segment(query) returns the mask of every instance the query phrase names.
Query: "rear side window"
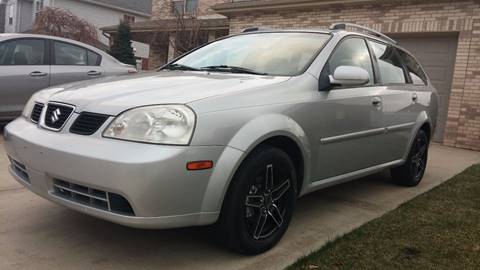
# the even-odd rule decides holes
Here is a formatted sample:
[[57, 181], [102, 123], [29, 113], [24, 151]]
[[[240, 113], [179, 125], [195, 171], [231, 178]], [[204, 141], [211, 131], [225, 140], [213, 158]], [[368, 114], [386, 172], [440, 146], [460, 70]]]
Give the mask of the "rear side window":
[[16, 39], [18, 40], [7, 41], [0, 44], [0, 65], [45, 65], [45, 41], [41, 39]]
[[406, 78], [401, 60], [394, 47], [372, 41], [369, 41], [374, 53], [378, 63], [380, 75], [383, 83], [386, 84], [406, 84]]
[[88, 51], [88, 65], [91, 66], [99, 66], [101, 62], [101, 56], [98, 54], [91, 51]]
[[323, 71], [322, 72], [322, 76], [327, 76], [333, 74], [336, 68], [340, 66], [352, 66], [359, 67], [365, 69], [369, 73], [370, 77], [369, 83], [366, 85], [372, 85], [374, 82], [373, 67], [371, 59], [367, 45], [363, 39], [359, 38], [348, 38], [341, 42], [339, 46], [335, 50], [331, 56]]
[[54, 62], [55, 65], [80, 65], [80, 66], [84, 65], [86, 66], [88, 62], [87, 55], [87, 49], [74, 45], [62, 42], [54, 41], [54, 53], [55, 57]]
[[410, 76], [414, 85], [426, 85], [427, 83], [427, 78], [424, 72], [420, 66], [414, 58], [409, 54], [401, 50], [398, 50], [398, 51], [404, 62], [408, 70]]

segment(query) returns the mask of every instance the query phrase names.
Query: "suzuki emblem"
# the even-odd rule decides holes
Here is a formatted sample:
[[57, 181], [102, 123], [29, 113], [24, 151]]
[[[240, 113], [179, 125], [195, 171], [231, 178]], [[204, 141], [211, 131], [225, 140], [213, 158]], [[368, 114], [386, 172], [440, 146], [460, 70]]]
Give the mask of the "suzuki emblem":
[[50, 119], [52, 123], [56, 123], [59, 119], [60, 115], [61, 117], [61, 112], [59, 108], [55, 109], [57, 110], [54, 110]]

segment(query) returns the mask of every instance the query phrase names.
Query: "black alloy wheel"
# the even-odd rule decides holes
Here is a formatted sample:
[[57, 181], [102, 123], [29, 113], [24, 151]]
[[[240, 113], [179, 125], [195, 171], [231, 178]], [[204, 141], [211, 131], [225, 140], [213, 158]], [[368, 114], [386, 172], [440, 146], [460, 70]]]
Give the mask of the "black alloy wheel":
[[424, 130], [419, 130], [413, 141], [408, 157], [406, 161], [403, 165], [398, 167], [391, 170], [392, 177], [395, 182], [400, 185], [407, 186], [415, 186], [419, 184], [423, 177], [426, 169], [428, 157], [428, 153], [429, 141], [428, 137]]
[[232, 181], [225, 199], [221, 214], [217, 225], [221, 228], [221, 241], [233, 250], [246, 254], [257, 254], [272, 248], [281, 238], [287, 229], [291, 219], [297, 196], [296, 186], [297, 180], [297, 174], [291, 158], [282, 150], [271, 146], [261, 146], [250, 154], [243, 162]]

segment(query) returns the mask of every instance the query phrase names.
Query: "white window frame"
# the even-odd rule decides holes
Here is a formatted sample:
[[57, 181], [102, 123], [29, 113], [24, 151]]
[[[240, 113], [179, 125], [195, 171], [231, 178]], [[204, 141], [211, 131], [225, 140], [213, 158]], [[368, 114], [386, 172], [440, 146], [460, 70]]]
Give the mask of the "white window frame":
[[[187, 0], [172, 0], [172, 11], [175, 15], [175, 12], [177, 12], [176, 5], [174, 4], [178, 3], [182, 3], [182, 13], [179, 15], [183, 15], [195, 13], [193, 12], [187, 12]], [[195, 0], [197, 1], [196, 8], [194, 9], [198, 9], [199, 1], [200, 0]]]
[[44, 6], [44, 0], [36, 0], [34, 4], [35, 11], [34, 9], [35, 16], [36, 15], [43, 10]]

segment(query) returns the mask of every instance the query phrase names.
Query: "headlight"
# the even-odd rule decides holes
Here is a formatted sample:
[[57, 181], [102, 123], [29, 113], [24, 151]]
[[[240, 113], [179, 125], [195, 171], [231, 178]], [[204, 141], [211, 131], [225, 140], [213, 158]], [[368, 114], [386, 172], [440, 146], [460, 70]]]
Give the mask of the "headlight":
[[193, 133], [195, 122], [195, 114], [189, 107], [182, 105], [160, 105], [156, 106], [149, 106], [132, 109], [123, 113], [113, 120], [103, 134], [104, 137], [126, 140], [142, 142], [161, 144], [188, 145]]
[[28, 119], [29, 119], [32, 112], [33, 108], [35, 104], [34, 98], [32, 97], [31, 97], [25, 106], [22, 112], [22, 116]]

